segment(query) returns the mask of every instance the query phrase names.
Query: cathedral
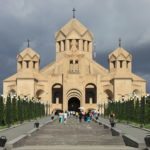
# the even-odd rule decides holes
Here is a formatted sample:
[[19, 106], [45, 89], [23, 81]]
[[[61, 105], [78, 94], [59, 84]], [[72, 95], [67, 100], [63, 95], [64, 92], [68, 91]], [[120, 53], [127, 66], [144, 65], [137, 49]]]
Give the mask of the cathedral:
[[86, 26], [83, 25], [80, 21], [73, 17], [70, 21], [58, 30], [55, 35], [56, 53], [56, 57], [55, 61], [49, 64], [43, 68], [40, 68], [40, 55], [36, 51], [29, 47], [25, 49], [19, 54], [17, 56], [17, 72], [3, 81], [3, 93], [5, 96], [9, 94], [14, 95], [19, 95], [23, 97], [35, 97], [42, 102], [48, 105], [50, 112], [60, 110], [66, 111], [67, 110], [77, 111], [79, 107], [83, 107], [87, 111], [92, 109], [97, 110], [105, 103], [112, 102], [110, 101], [126, 100], [133, 96], [141, 96], [146, 94], [146, 81], [132, 72], [132, 55], [119, 44], [118, 48], [111, 52], [108, 56], [109, 69], [105, 68], [93, 60], [93, 35]]

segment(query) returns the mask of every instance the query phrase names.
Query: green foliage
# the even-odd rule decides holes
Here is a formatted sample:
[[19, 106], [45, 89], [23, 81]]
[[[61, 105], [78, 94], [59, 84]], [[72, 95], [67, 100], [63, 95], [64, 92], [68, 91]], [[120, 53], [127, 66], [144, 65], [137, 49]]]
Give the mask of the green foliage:
[[19, 97], [12, 97], [12, 99], [9, 95], [6, 99], [6, 104], [4, 104], [4, 99], [1, 95], [0, 98], [0, 126], [5, 125], [5, 122], [7, 126], [11, 126], [11, 124], [13, 124], [19, 121], [21, 123], [25, 120], [29, 120], [34, 119], [38, 117], [42, 117], [45, 116], [45, 105], [40, 102], [33, 99], [32, 100], [28, 100], [27, 98], [22, 99], [18, 96]]
[[105, 115], [109, 115], [111, 112], [115, 113], [116, 118], [119, 120], [126, 120], [128, 123], [129, 121], [134, 122], [132, 121], [139, 123], [143, 125], [146, 123], [146, 124], [150, 124], [150, 96], [148, 97], [141, 97], [141, 100], [137, 99], [138, 98], [130, 99], [127, 101], [119, 102], [121, 101], [109, 103], [107, 104], [109, 105], [105, 106]]
[[6, 107], [6, 111], [5, 109], [6, 113], [6, 117], [5, 120], [7, 125], [10, 126], [12, 122], [12, 107], [11, 103], [12, 105], [11, 101], [11, 97], [9, 96], [7, 96]]
[[16, 100], [17, 102], [16, 97], [13, 97], [12, 100], [12, 123], [15, 123], [18, 119], [17, 113], [18, 114], [17, 104]]
[[0, 125], [4, 126], [5, 125], [4, 118], [4, 101], [2, 96], [0, 96]]

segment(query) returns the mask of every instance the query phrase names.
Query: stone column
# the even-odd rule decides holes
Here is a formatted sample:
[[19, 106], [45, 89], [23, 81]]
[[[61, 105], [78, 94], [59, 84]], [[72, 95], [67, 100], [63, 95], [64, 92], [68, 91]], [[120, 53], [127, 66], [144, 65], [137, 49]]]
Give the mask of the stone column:
[[79, 40], [79, 50], [82, 51], [83, 51], [83, 40]]
[[122, 63], [122, 68], [126, 69], [127, 68], [126, 61], [124, 59]]
[[70, 47], [69, 44], [69, 40], [65, 40], [65, 47], [66, 49], [64, 50], [69, 51]]
[[22, 64], [21, 66], [22, 61], [18, 61], [17, 64], [17, 69], [18, 71], [22, 69]]
[[64, 43], [65, 42], [61, 41], [61, 52], [64, 51]]
[[29, 61], [29, 68], [32, 69], [33, 67], [33, 61]]
[[84, 41], [84, 51], [87, 51], [87, 41]]
[[60, 43], [56, 42], [56, 52], [59, 52], [60, 48], [59, 44]]
[[92, 52], [93, 48], [93, 46], [92, 42], [89, 42], [89, 52]]
[[26, 66], [26, 62], [24, 60], [23, 62], [23, 69], [28, 68]]
[[129, 62], [128, 65], [129, 71], [132, 71], [132, 62]]
[[36, 71], [37, 70], [39, 70], [39, 62], [38, 60], [35, 64]]
[[117, 60], [116, 63], [116, 68], [119, 69], [120, 67], [120, 61]]

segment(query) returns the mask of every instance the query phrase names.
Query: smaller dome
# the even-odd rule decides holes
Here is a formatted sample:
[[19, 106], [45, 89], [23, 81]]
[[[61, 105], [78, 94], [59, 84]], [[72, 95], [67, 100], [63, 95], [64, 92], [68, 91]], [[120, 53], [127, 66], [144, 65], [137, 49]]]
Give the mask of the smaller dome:
[[36, 56], [36, 57], [40, 58], [40, 55], [31, 48], [27, 48], [23, 50], [17, 57], [18, 58], [22, 57], [23, 58], [28, 57], [32, 58]]
[[131, 60], [132, 59], [132, 55], [126, 50], [121, 47], [118, 47], [118, 48], [109, 54], [109, 59], [113, 58], [120, 59], [126, 59]]

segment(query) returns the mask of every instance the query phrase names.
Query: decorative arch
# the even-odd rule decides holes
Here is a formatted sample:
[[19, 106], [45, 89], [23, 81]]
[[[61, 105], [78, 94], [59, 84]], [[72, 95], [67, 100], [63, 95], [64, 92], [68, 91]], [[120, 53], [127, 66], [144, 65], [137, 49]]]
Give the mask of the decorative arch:
[[97, 89], [96, 85], [92, 83], [88, 83], [85, 87], [85, 103], [97, 103]]
[[109, 101], [113, 101], [113, 92], [109, 89], [107, 89], [104, 91], [105, 95], [105, 100]]
[[11, 89], [8, 93], [8, 95], [13, 96], [17, 94], [16, 91], [17, 90]]
[[141, 96], [141, 94], [140, 90], [136, 89], [134, 89], [132, 94], [134, 95], [132, 96], [139, 97]]
[[40, 100], [42, 99], [44, 94], [44, 90], [40, 89], [36, 91], [36, 98]]
[[52, 87], [52, 103], [55, 103], [53, 104], [58, 103], [62, 104], [63, 100], [63, 86], [59, 83], [55, 83]]

